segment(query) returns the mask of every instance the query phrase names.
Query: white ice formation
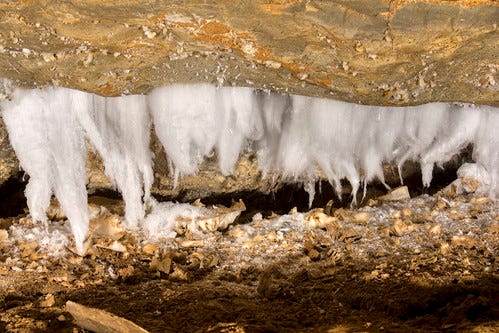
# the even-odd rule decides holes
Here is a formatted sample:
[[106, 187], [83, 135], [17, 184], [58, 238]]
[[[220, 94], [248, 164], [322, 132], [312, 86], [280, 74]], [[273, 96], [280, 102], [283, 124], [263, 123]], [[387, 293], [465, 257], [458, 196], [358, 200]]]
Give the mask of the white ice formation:
[[[421, 162], [424, 186], [430, 186], [434, 164], [440, 165], [471, 143], [474, 160], [486, 174], [489, 194], [493, 197], [499, 196], [499, 110], [491, 106], [435, 103], [402, 108], [357, 105], [333, 100], [266, 92], [249, 88], [233, 87], [218, 88], [208, 84], [157, 87], [148, 96], [136, 95], [108, 98], [65, 88], [50, 88], [29, 90], [16, 89], [11, 99], [0, 104], [12, 145], [23, 168], [31, 176], [25, 192], [32, 219], [46, 221], [45, 214], [51, 195], [55, 194], [70, 221], [78, 251], [83, 254], [83, 244], [88, 228], [88, 219], [85, 165], [86, 156], [85, 136], [102, 158], [108, 176], [122, 194], [126, 204], [125, 220], [129, 228], [146, 222], [144, 204], [149, 199], [153, 176], [149, 145], [151, 124], [164, 147], [170, 162], [175, 182], [183, 175], [195, 174], [205, 157], [216, 154], [221, 172], [225, 175], [231, 174], [242, 151], [249, 149], [255, 151], [263, 176], [279, 174], [285, 178], [309, 184], [318, 178], [318, 167], [337, 191], [341, 192], [341, 180], [346, 178], [352, 187], [353, 202], [360, 186], [377, 179], [384, 183], [382, 163], [393, 161], [401, 168], [406, 160]], [[306, 186], [313, 195], [314, 186]]]

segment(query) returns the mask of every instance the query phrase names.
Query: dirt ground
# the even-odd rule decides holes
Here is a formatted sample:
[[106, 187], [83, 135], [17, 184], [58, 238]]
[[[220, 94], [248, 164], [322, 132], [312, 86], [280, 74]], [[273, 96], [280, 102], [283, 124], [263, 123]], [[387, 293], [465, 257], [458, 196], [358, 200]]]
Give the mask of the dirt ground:
[[[328, 205], [305, 212], [292, 211], [287, 214], [276, 214], [269, 211], [247, 211], [229, 227], [222, 230], [178, 231], [174, 239], [153, 241], [140, 231], [121, 232], [119, 225], [107, 234], [92, 232], [92, 244], [85, 258], [75, 255], [64, 218], [53, 215], [48, 232], [24, 215], [0, 220], [3, 238], [0, 248], [0, 332], [87, 332], [76, 324], [65, 305], [68, 300], [103, 310], [132, 321], [150, 332], [485, 332], [499, 332], [499, 273], [498, 269], [499, 229], [499, 205], [487, 197], [475, 194], [456, 194], [452, 187], [431, 196], [425, 195], [399, 201], [369, 200], [365, 206], [352, 210]], [[95, 220], [120, 222], [123, 202], [95, 197], [90, 202], [102, 212]]]

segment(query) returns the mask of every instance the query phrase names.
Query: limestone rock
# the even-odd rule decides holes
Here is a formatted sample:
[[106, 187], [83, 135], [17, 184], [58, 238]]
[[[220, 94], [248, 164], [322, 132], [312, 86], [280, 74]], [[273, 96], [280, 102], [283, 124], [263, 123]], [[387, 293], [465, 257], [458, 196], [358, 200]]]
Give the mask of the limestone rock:
[[115, 315], [103, 310], [87, 307], [71, 301], [67, 301], [66, 305], [66, 309], [74, 318], [77, 325], [82, 328], [99, 333], [108, 333], [115, 332], [113, 333], [123, 332], [146, 333], [148, 332], [134, 323], [128, 320]]
[[83, 3], [69, 0], [3, 1], [0, 5], [0, 76], [16, 80], [25, 87], [53, 84], [109, 95], [148, 92], [152, 87], [179, 82], [206, 82], [256, 87], [371, 104], [417, 104], [432, 101], [462, 101], [498, 104], [498, 64], [497, 57], [499, 4], [493, 0], [442, 0], [386, 1], [382, 0], [280, 1], [217, 1], [189, 0], [180, 2], [135, 0], [113, 1], [90, 0]]

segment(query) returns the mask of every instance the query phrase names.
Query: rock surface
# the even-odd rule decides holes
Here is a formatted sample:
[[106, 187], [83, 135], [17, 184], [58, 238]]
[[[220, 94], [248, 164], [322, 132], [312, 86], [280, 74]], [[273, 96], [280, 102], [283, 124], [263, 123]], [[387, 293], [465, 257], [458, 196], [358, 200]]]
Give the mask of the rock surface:
[[177, 82], [209, 82], [250, 86], [371, 104], [416, 104], [434, 101], [461, 101], [498, 104], [498, 64], [497, 57], [499, 4], [493, 0], [442, 1], [438, 0], [390, 1], [377, 0], [331, 1], [212, 1], [190, 0], [178, 2], [138, 1], [92, 1], [38, 0], [3, 1], [0, 5], [0, 76], [18, 80], [20, 84], [27, 86], [54, 84], [109, 95], [148, 92], [152, 87]]
[[15, 175], [19, 170], [19, 164], [14, 152], [10, 144], [8, 139], [8, 135], [0, 112], [0, 187], [6, 181]]
[[[84, 6], [75, 1], [33, 1], [21, 0], [0, 2], [0, 77], [12, 79], [16, 84], [27, 87], [58, 85], [109, 95], [147, 93], [152, 87], [180, 82], [209, 82], [220, 85], [234, 84], [372, 104], [395, 105], [417, 104], [433, 101], [462, 101], [498, 105], [499, 80], [497, 54], [499, 5], [491, 0], [459, 1], [384, 1], [380, 0], [330, 1], [211, 1], [189, 0], [180, 2], [130, 1], [86, 1]], [[168, 163], [157, 140], [153, 144], [156, 179], [153, 192], [167, 196], [182, 196], [188, 200], [214, 193], [225, 193], [257, 189], [268, 191], [273, 187], [271, 180], [262, 181], [250, 155], [241, 161], [234, 177], [223, 177], [212, 162], [206, 163], [198, 176], [184, 178], [176, 189], [168, 175]], [[0, 185], [19, 171], [18, 163], [8, 141], [3, 123], [0, 118]], [[99, 158], [91, 153], [88, 164], [89, 188], [110, 187], [109, 181], [104, 176]]]

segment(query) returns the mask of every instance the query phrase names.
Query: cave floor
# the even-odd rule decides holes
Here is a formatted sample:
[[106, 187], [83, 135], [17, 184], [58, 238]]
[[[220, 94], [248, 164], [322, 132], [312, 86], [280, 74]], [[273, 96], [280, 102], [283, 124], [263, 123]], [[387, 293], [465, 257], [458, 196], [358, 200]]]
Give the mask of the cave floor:
[[[369, 205], [353, 210], [342, 208], [330, 211], [316, 210], [279, 215], [266, 212], [236, 223], [225, 230], [199, 234], [186, 232], [167, 242], [151, 243], [138, 232], [128, 232], [117, 240], [99, 238], [85, 257], [75, 255], [70, 246], [56, 249], [46, 245], [43, 237], [25, 237], [35, 225], [25, 216], [2, 219], [0, 226], [8, 238], [0, 248], [0, 332], [88, 332], [77, 325], [65, 306], [68, 300], [87, 306], [104, 310], [132, 321], [150, 332], [407, 332], [497, 332], [499, 328], [499, 276], [497, 267], [499, 243], [499, 204], [486, 197], [473, 194], [458, 195], [448, 189], [431, 196], [425, 195], [397, 202], [370, 201]], [[99, 203], [112, 212], [122, 206], [120, 201], [103, 200]]]

